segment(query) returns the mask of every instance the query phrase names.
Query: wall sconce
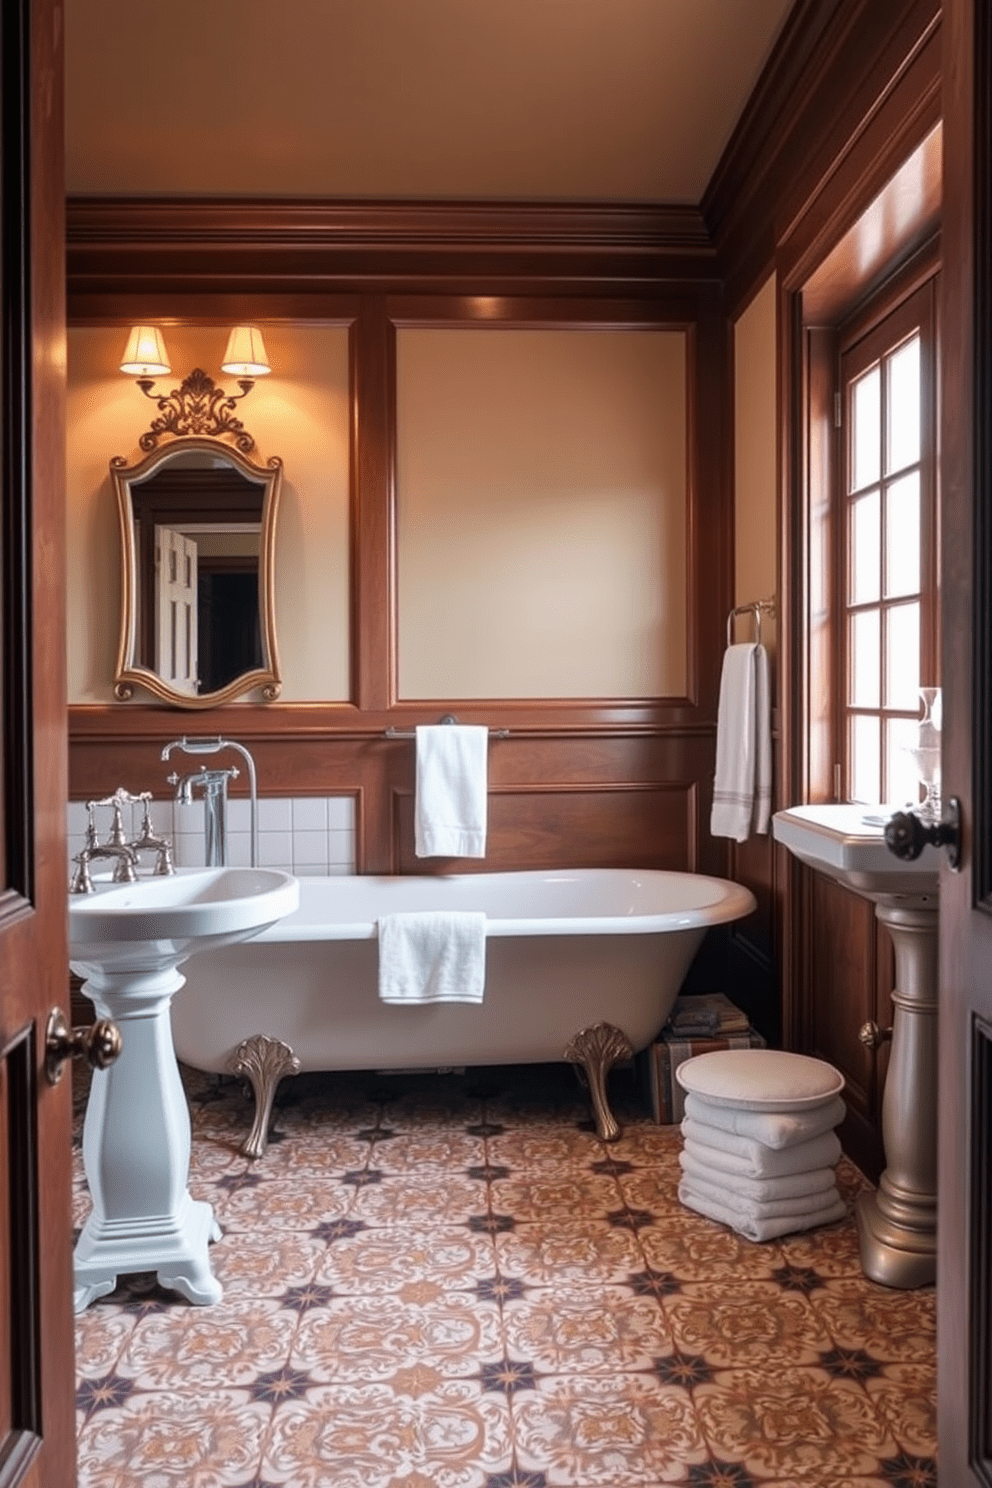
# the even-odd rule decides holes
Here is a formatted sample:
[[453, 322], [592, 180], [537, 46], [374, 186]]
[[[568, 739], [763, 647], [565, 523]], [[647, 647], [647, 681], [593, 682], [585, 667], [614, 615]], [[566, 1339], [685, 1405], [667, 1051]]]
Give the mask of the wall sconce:
[[[160, 329], [153, 326], [134, 326], [131, 330], [119, 368], [123, 373], [136, 377], [137, 385], [147, 397], [156, 399], [160, 396], [154, 392], [154, 379], [172, 371]], [[256, 378], [271, 372], [260, 328], [252, 326], [237, 326], [231, 330], [221, 369], [238, 377], [239, 394], [226, 394], [233, 401], [238, 401], [250, 391]]]
[[216, 386], [208, 374], [196, 367], [178, 387], [163, 395], [155, 391], [155, 378], [169, 373], [171, 369], [161, 332], [155, 326], [135, 326], [131, 330], [119, 368], [123, 372], [136, 378], [137, 385], [145, 395], [157, 404], [161, 414], [139, 441], [143, 449], [152, 449], [162, 434], [219, 436], [225, 433], [235, 438], [239, 448], [247, 453], [255, 443], [230, 411], [251, 390], [257, 377], [266, 375], [271, 371], [260, 330], [253, 326], [237, 326], [230, 333], [222, 365], [222, 371], [237, 376], [240, 393], [235, 394]]

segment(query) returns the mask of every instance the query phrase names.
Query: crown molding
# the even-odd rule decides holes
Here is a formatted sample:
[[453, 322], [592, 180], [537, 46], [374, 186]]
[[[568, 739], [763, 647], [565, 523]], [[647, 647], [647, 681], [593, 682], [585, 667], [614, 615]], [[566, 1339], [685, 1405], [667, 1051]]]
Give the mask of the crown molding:
[[701, 213], [696, 207], [607, 203], [417, 202], [87, 197], [73, 196], [67, 201], [67, 265], [70, 296], [147, 288], [217, 292], [264, 288], [276, 292], [392, 290], [491, 285], [521, 291], [558, 282], [578, 291], [715, 279], [715, 254]]

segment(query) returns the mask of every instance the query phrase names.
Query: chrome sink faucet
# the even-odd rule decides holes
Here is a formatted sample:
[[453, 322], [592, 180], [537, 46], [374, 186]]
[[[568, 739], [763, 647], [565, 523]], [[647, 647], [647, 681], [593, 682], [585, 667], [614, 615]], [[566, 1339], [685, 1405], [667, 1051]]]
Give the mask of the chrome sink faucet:
[[[88, 822], [84, 847], [74, 858], [76, 868], [70, 883], [70, 894], [93, 893], [94, 887], [90, 872], [90, 865], [95, 859], [115, 859], [113, 883], [133, 883], [137, 876], [137, 855], [133, 847], [125, 841], [121, 808], [128, 797], [120, 788], [114, 796], [87, 802]], [[113, 807], [113, 820], [110, 837], [103, 845], [98, 841], [95, 822], [95, 808], [104, 805]]]
[[[192, 788], [197, 785], [203, 789], [206, 866], [224, 866], [226, 862], [226, 808], [228, 779], [237, 778], [238, 770], [232, 767], [225, 769], [202, 769], [184, 777], [174, 773], [167, 778], [176, 787], [176, 801], [187, 803], [192, 800]], [[258, 866], [257, 785], [254, 761], [248, 750], [238, 742], [219, 737], [183, 737], [164, 746], [160, 757], [166, 762], [175, 748], [194, 756], [212, 755], [228, 749], [236, 751], [244, 758], [247, 766], [250, 800], [251, 865]]]

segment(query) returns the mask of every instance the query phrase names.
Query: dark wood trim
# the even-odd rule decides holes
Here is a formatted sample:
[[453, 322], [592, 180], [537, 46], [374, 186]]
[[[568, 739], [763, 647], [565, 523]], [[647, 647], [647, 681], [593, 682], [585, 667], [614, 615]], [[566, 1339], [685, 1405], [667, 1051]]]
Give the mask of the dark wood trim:
[[467, 294], [530, 292], [538, 285], [585, 294], [626, 282], [647, 293], [670, 282], [713, 280], [716, 264], [703, 218], [696, 208], [622, 204], [444, 203], [141, 199], [74, 197], [68, 201], [68, 275], [71, 317], [75, 318], [93, 297], [111, 297], [124, 286], [140, 292], [244, 295], [355, 290], [374, 293], [415, 289], [449, 292], [463, 283]]
[[972, 1089], [973, 1143], [970, 1168], [971, 1214], [968, 1267], [974, 1282], [974, 1306], [970, 1314], [969, 1347], [969, 1376], [970, 1458], [979, 1478], [985, 1485], [992, 1485], [992, 1281], [992, 1026], [976, 1018], [972, 1031]]
[[920, 141], [939, 118], [940, 66], [940, 0], [913, 0], [901, 6], [872, 5], [866, 0], [798, 0], [703, 197], [701, 209], [715, 245], [728, 313], [737, 315], [777, 262], [791, 285], [800, 284], [823, 253], [818, 243], [823, 233], [833, 234], [840, 220], [849, 227], [862, 202], [874, 195], [916, 142]]

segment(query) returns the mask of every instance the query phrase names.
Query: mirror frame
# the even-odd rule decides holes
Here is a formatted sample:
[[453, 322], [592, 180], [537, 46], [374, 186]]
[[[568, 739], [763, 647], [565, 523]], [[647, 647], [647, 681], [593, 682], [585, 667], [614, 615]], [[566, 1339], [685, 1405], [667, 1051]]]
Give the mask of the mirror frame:
[[[282, 690], [275, 622], [275, 536], [282, 475], [282, 460], [272, 455], [264, 467], [217, 438], [201, 435], [179, 436], [132, 465], [118, 455], [110, 460], [110, 471], [117, 499], [122, 561], [121, 624], [113, 693], [119, 701], [130, 701], [139, 685], [164, 702], [183, 709], [204, 709], [218, 706], [260, 688], [263, 701], [275, 701]], [[138, 619], [138, 556], [134, 531], [131, 486], [151, 477], [179, 453], [200, 452], [223, 457], [245, 477], [264, 486], [259, 542], [259, 618], [264, 666], [239, 675], [223, 687], [209, 693], [192, 695], [180, 692], [136, 658]]]

